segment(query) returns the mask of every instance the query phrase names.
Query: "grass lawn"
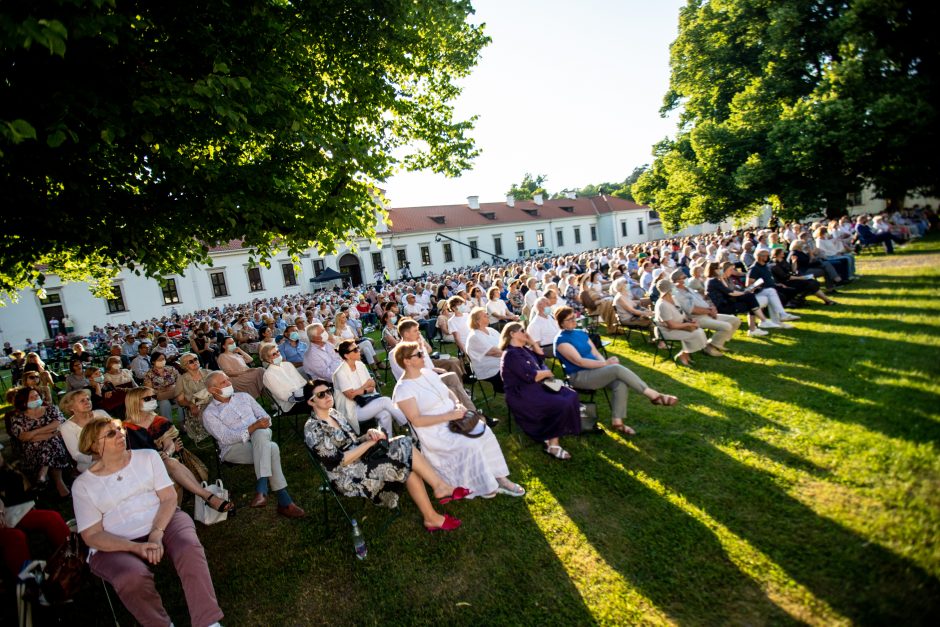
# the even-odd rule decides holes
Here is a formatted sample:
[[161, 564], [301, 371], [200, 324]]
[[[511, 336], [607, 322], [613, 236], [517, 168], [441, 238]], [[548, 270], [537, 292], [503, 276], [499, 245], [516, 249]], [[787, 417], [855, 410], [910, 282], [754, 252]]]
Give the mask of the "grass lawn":
[[[640, 433], [631, 439], [608, 433], [564, 440], [574, 460], [556, 462], [502, 423], [496, 430], [514, 478], [527, 488], [527, 497], [454, 503], [445, 509], [465, 521], [459, 532], [432, 535], [423, 531], [415, 507], [404, 497], [403, 514], [381, 538], [375, 535], [387, 513], [363, 502], [343, 500], [362, 520], [370, 552], [364, 563], [354, 559], [348, 528], [340, 527], [334, 503], [330, 502], [334, 535], [324, 540], [318, 479], [297, 436], [284, 437], [281, 447], [291, 492], [310, 515], [305, 521], [278, 519], [273, 506], [261, 511], [243, 507], [233, 520], [200, 530], [227, 625], [336, 624], [626, 624], [630, 623], [741, 624], [936, 624], [940, 615], [940, 479], [940, 239], [934, 237], [907, 247], [894, 257], [868, 253], [858, 260], [860, 279], [836, 297], [843, 306], [828, 308], [815, 303], [798, 311], [797, 329], [751, 339], [739, 332], [726, 359], [697, 356], [695, 371], [660, 362], [653, 368], [651, 350], [619, 340], [610, 349], [655, 388], [681, 398], [676, 408], [655, 407], [632, 394], [628, 421]], [[163, 594], [177, 626], [188, 622], [180, 590], [161, 568]], [[250, 501], [254, 474], [246, 467], [224, 471], [240, 505]], [[496, 401], [493, 414], [506, 415]]]

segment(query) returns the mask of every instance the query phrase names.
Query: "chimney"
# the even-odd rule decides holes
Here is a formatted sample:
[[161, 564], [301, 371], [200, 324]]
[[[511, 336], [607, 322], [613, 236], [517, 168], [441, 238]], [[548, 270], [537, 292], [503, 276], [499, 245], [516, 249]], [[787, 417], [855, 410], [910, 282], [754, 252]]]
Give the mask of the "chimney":
[[468, 196], [467, 199], [468, 205], [471, 210], [479, 210], [480, 207], [479, 202], [479, 196]]
[[543, 195], [541, 194], [535, 194], [533, 197], [533, 202], [538, 206], [542, 206], [543, 204]]
[[567, 199], [576, 199], [577, 197], [577, 192], [575, 191], [567, 191], [566, 190], [565, 195]]
[[507, 195], [506, 198], [506, 204], [510, 207], [514, 207], [514, 205], [515, 199], [513, 195]]

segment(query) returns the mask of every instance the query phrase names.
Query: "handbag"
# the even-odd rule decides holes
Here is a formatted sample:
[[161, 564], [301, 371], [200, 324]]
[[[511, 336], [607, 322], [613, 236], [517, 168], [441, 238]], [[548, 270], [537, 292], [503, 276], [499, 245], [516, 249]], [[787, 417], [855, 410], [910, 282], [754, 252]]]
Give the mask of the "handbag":
[[186, 468], [190, 470], [199, 482], [207, 482], [209, 478], [209, 472], [207, 466], [199, 457], [189, 450], [184, 448], [179, 451], [179, 460]]
[[[195, 495], [194, 520], [208, 526], [214, 524], [227, 520], [228, 516], [228, 512], [219, 512], [210, 507], [201, 496]], [[213, 484], [209, 484], [203, 480], [202, 486], [216, 496], [226, 502], [229, 498], [229, 491], [225, 489], [220, 478]]]
[[563, 386], [563, 382], [559, 379], [552, 377], [554, 378], [545, 379], [541, 381], [542, 386], [549, 391], [553, 393], [558, 393]]
[[479, 424], [486, 419], [481, 412], [472, 410], [467, 410], [462, 418], [448, 423], [449, 430], [455, 433], [471, 438], [479, 438], [485, 431], [484, 425]]
[[363, 461], [372, 461], [379, 458], [383, 458], [387, 457], [389, 450], [389, 443], [387, 439], [383, 439], [375, 442], [375, 443], [360, 459]]
[[353, 400], [356, 402], [359, 407], [364, 407], [373, 401], [383, 396], [377, 392], [372, 392], [355, 396]]
[[52, 603], [63, 603], [72, 599], [81, 588], [86, 578], [86, 564], [80, 550], [78, 533], [71, 532], [67, 539], [56, 551], [46, 564], [45, 569], [45, 578], [41, 585], [42, 591], [46, 599]]

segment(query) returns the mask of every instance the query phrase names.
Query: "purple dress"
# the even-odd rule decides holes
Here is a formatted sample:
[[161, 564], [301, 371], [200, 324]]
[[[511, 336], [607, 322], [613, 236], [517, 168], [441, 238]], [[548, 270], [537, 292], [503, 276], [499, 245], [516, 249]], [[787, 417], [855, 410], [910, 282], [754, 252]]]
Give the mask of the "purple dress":
[[504, 384], [506, 402], [521, 429], [533, 439], [542, 441], [566, 435], [579, 434], [581, 430], [579, 399], [577, 393], [566, 387], [555, 393], [547, 389], [539, 382], [534, 382], [537, 371], [545, 369], [544, 359], [527, 348], [509, 346], [502, 354], [500, 372]]

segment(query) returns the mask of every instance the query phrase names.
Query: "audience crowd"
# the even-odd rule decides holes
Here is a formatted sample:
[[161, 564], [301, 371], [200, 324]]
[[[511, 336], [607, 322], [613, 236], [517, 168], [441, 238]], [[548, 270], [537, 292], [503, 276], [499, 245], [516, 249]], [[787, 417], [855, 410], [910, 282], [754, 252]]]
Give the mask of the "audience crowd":
[[[609, 391], [611, 430], [629, 436], [637, 432], [625, 423], [630, 390], [657, 406], [674, 406], [680, 399], [652, 388], [617, 357], [607, 355], [599, 330], [611, 335], [639, 329], [661, 348], [674, 341], [677, 363], [693, 368], [700, 354], [721, 359], [746, 316], [748, 336], [787, 332], [809, 295], [834, 306], [832, 295], [855, 278], [855, 255], [866, 245], [882, 246], [890, 254], [896, 245], [939, 226], [930, 210], [889, 215], [708, 234], [474, 268], [438, 275], [259, 300], [129, 324], [96, 326], [86, 338], [56, 335], [53, 349], [28, 341], [21, 351], [5, 345], [13, 380], [7, 425], [21, 469], [37, 489], [54, 488], [62, 499], [72, 494], [77, 529], [90, 549], [91, 570], [112, 584], [129, 610], [142, 625], [169, 625], [150, 567], [167, 555], [179, 573], [194, 626], [213, 625], [222, 618], [203, 551], [191, 519], [177, 509], [177, 489], [194, 493], [218, 511], [232, 511], [235, 505], [207, 491], [182, 461], [184, 431], [195, 442], [212, 437], [220, 461], [253, 466], [256, 480], [251, 507], [263, 508], [272, 494], [283, 518], [303, 518], [305, 513], [289, 494], [270, 412], [305, 415], [304, 441], [337, 491], [393, 508], [406, 488], [429, 531], [454, 531], [462, 521], [437, 510], [426, 490], [429, 486], [438, 506], [462, 499], [522, 496], [492, 429], [499, 420], [480, 411], [466, 387], [503, 394], [512, 420], [554, 460], [570, 460], [561, 439], [593, 428], [584, 396]], [[8, 529], [0, 500], [0, 549], [10, 575], [30, 556], [25, 534], [36, 529], [61, 543], [62, 526], [57, 513], [40, 510]], [[3, 490], [4, 500], [24, 498]]]

